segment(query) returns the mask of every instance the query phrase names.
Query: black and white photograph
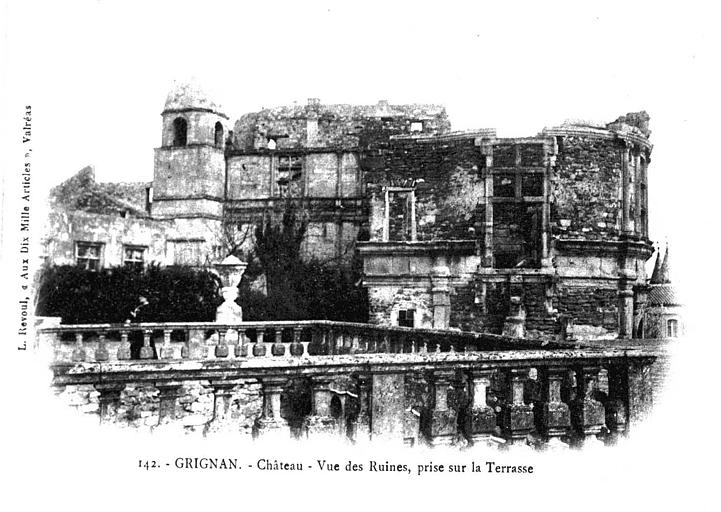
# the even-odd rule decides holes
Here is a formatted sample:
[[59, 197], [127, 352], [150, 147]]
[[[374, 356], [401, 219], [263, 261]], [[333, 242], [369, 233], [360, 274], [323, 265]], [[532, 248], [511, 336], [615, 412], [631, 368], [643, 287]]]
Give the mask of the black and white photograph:
[[713, 380], [719, 355], [714, 327], [717, 165], [713, 158], [719, 111], [717, 10], [711, 3], [446, 2], [125, 2], [106, 0], [55, 2], [3, 2], [2, 83], [2, 254], [6, 419], [10, 509], [247, 508], [426, 510], [506, 506], [511, 510], [712, 508], [715, 459]]

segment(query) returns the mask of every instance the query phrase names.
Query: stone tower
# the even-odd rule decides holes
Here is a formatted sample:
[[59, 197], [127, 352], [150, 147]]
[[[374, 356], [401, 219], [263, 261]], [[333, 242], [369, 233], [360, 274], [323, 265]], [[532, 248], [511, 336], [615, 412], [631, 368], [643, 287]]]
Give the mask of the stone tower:
[[203, 218], [218, 219], [222, 218], [222, 206], [224, 198], [225, 168], [224, 150], [228, 131], [228, 118], [214, 102], [195, 84], [185, 83], [176, 86], [168, 95], [162, 115], [162, 144], [155, 151], [153, 202], [152, 213], [155, 218]]
[[154, 218], [172, 220], [173, 229], [169, 233], [166, 258], [168, 264], [193, 265], [208, 265], [221, 257], [219, 243], [222, 231], [223, 203], [225, 199], [225, 177], [226, 173], [225, 146], [228, 135], [228, 117], [222, 112], [221, 107], [214, 102], [194, 83], [184, 83], [175, 86], [168, 95], [162, 115], [162, 142], [160, 147], [155, 149], [153, 192], [151, 213]]

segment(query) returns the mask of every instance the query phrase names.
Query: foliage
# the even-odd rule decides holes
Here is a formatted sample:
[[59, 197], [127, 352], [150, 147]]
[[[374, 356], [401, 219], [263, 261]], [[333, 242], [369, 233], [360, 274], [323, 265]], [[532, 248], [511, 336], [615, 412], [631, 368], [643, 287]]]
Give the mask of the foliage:
[[[48, 266], [43, 269], [38, 292], [36, 313], [41, 316], [59, 316], [65, 324], [108, 323], [124, 322], [129, 319], [134, 322], [211, 321], [215, 319], [215, 310], [221, 301], [218, 291], [220, 283], [217, 277], [209, 271], [180, 267], [163, 268], [153, 265], [142, 271], [124, 267], [110, 268], [97, 272], [93, 272], [73, 266]], [[147, 300], [147, 305], [141, 306], [135, 315], [132, 314], [141, 303], [141, 296]]]

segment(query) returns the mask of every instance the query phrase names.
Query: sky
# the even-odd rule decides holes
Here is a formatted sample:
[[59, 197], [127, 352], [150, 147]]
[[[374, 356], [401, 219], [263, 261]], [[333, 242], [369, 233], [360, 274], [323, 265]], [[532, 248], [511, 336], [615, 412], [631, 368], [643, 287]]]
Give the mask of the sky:
[[679, 207], [679, 197], [711, 196], [707, 155], [701, 148], [713, 146], [718, 102], [709, 102], [720, 88], [717, 73], [719, 39], [713, 10], [704, 2], [665, 3], [607, 1], [590, 7], [582, 2], [287, 2], [139, 2], [127, 1], [15, 2], [5, 3], [4, 99], [11, 137], [16, 137], [24, 105], [32, 105], [36, 195], [92, 164], [100, 181], [152, 181], [154, 148], [160, 144], [162, 107], [174, 81], [194, 78], [223, 106], [231, 119], [263, 107], [305, 102], [311, 96], [327, 103], [425, 102], [445, 104], [453, 129], [496, 127], [499, 136], [529, 136], [571, 118], [607, 123], [628, 112], [646, 110], [650, 115], [654, 149], [649, 170], [650, 228], [653, 240], [687, 248], [691, 237], [683, 214], [702, 202]]

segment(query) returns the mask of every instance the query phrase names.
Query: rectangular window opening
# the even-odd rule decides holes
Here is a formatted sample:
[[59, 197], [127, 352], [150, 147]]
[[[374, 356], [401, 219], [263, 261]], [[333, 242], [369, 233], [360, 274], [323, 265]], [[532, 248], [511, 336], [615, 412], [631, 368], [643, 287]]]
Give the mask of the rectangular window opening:
[[132, 268], [137, 270], [141, 270], [144, 268], [146, 247], [140, 246], [124, 246], [123, 251], [123, 265], [127, 268]]
[[415, 310], [413, 309], [409, 309], [405, 310], [398, 310], [398, 326], [414, 328], [414, 324]]
[[386, 220], [385, 233], [385, 240], [396, 241], [415, 241], [417, 237], [415, 213], [415, 193], [413, 189], [391, 189], [386, 191], [385, 220]]
[[100, 270], [102, 267], [102, 260], [103, 244], [95, 242], [76, 242], [76, 265], [87, 270], [96, 271]]

